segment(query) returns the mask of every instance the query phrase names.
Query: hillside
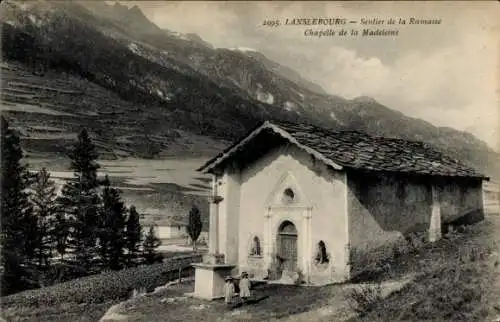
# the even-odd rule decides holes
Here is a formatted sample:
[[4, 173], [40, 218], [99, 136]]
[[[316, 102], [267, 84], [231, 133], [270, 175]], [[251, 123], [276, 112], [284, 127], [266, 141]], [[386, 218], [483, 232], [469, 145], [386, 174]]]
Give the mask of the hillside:
[[296, 72], [253, 51], [214, 48], [198, 36], [161, 29], [149, 21], [138, 7], [128, 8], [118, 4], [109, 6], [102, 2], [21, 2], [9, 1], [1, 4], [2, 40], [2, 103], [13, 123], [23, 134], [23, 144], [30, 153], [63, 153], [79, 127], [88, 126], [103, 152], [110, 158], [122, 156], [157, 157], [187, 153], [212, 155], [261, 121], [267, 119], [310, 122], [329, 128], [362, 130], [371, 134], [425, 141], [490, 175], [497, 173], [498, 155], [483, 142], [468, 133], [434, 126], [427, 122], [406, 116], [365, 97], [349, 100], [327, 94], [318, 86], [303, 78]]

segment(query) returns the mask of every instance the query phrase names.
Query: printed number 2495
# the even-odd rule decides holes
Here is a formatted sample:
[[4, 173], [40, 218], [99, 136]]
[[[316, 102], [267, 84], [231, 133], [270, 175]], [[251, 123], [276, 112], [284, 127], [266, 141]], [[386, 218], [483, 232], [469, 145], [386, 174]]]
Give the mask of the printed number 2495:
[[264, 20], [263, 25], [265, 26], [272, 27], [276, 27], [280, 25], [280, 21], [278, 20]]

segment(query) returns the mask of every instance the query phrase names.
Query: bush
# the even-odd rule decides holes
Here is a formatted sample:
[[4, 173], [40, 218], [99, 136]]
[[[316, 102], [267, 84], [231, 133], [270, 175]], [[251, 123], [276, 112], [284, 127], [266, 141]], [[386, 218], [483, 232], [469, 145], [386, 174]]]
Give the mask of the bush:
[[374, 308], [375, 305], [383, 299], [382, 293], [382, 289], [381, 284], [377, 283], [375, 286], [371, 285], [367, 285], [361, 286], [351, 289], [348, 293], [349, 304], [353, 310], [361, 316], [365, 315], [367, 313]]
[[295, 271], [296, 275], [294, 277], [294, 284], [297, 285], [301, 285], [306, 283], [305, 278], [305, 277], [302, 270], [300, 269], [298, 269]]
[[281, 278], [281, 277], [283, 270], [283, 261], [278, 255], [274, 255], [273, 257], [272, 255], [272, 261], [268, 269], [267, 270], [269, 279], [273, 280]]
[[488, 248], [483, 248], [472, 245], [465, 245], [459, 249], [458, 254], [458, 259], [461, 263], [474, 262], [480, 260], [485, 260], [491, 252], [492, 251]]
[[426, 244], [426, 237], [425, 233], [419, 232], [415, 232], [407, 235], [406, 238], [408, 250], [409, 253], [416, 253], [423, 248]]
[[48, 306], [57, 305], [63, 303], [101, 303], [110, 300], [120, 300], [128, 298], [134, 289], [144, 288], [147, 290], [151, 290], [168, 282], [178, 277], [178, 267], [188, 268], [192, 262], [197, 262], [201, 261], [201, 255], [172, 258], [164, 263], [140, 266], [119, 271], [107, 271], [100, 274], [77, 279], [40, 289], [26, 291], [2, 298], [2, 306], [16, 307], [41, 306]]

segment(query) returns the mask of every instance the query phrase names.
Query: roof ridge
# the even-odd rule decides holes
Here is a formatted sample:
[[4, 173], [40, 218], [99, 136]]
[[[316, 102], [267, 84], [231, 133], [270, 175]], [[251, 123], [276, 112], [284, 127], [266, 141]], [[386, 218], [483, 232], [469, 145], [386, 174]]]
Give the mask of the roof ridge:
[[471, 177], [489, 179], [472, 167], [455, 159], [445, 151], [431, 143], [415, 140], [371, 134], [361, 130], [345, 129], [334, 129], [310, 123], [295, 123], [290, 121], [266, 120], [243, 138], [232, 145], [199, 169], [201, 171], [211, 171], [217, 167], [223, 167], [222, 163], [231, 158], [258, 136], [269, 134], [268, 129], [287, 140], [301, 149], [321, 160], [335, 169], [349, 168], [358, 170], [367, 169], [374, 171], [412, 173], [424, 175], [441, 176]]
[[[376, 134], [372, 134], [362, 130], [356, 129], [331, 129], [321, 126], [313, 124], [307, 123], [304, 125], [316, 128], [322, 131], [325, 131], [331, 133], [357, 133], [365, 135], [372, 138], [378, 138], [386, 140], [398, 140], [406, 142], [412, 142], [422, 144], [429, 144], [422, 141], [417, 140], [407, 139], [397, 137], [387, 136]], [[288, 124], [292, 125], [301, 126], [303, 125], [300, 123], [295, 123], [287, 121], [283, 122], [284, 121], [265, 121], [265, 123], [270, 123], [280, 127], [280, 123]]]

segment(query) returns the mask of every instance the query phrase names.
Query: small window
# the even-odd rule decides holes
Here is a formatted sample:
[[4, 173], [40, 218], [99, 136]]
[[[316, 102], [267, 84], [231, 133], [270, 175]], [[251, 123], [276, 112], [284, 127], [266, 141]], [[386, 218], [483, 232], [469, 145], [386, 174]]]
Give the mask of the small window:
[[283, 197], [283, 201], [285, 204], [289, 204], [293, 202], [295, 197], [295, 194], [292, 189], [288, 188], [284, 190]]
[[261, 249], [259, 237], [255, 236], [252, 241], [252, 246], [250, 251], [250, 255], [253, 256], [261, 256]]
[[329, 262], [328, 253], [327, 255], [326, 247], [325, 243], [322, 241], [321, 240], [318, 244], [316, 257], [315, 258], [316, 263], [319, 264], [324, 264]]

